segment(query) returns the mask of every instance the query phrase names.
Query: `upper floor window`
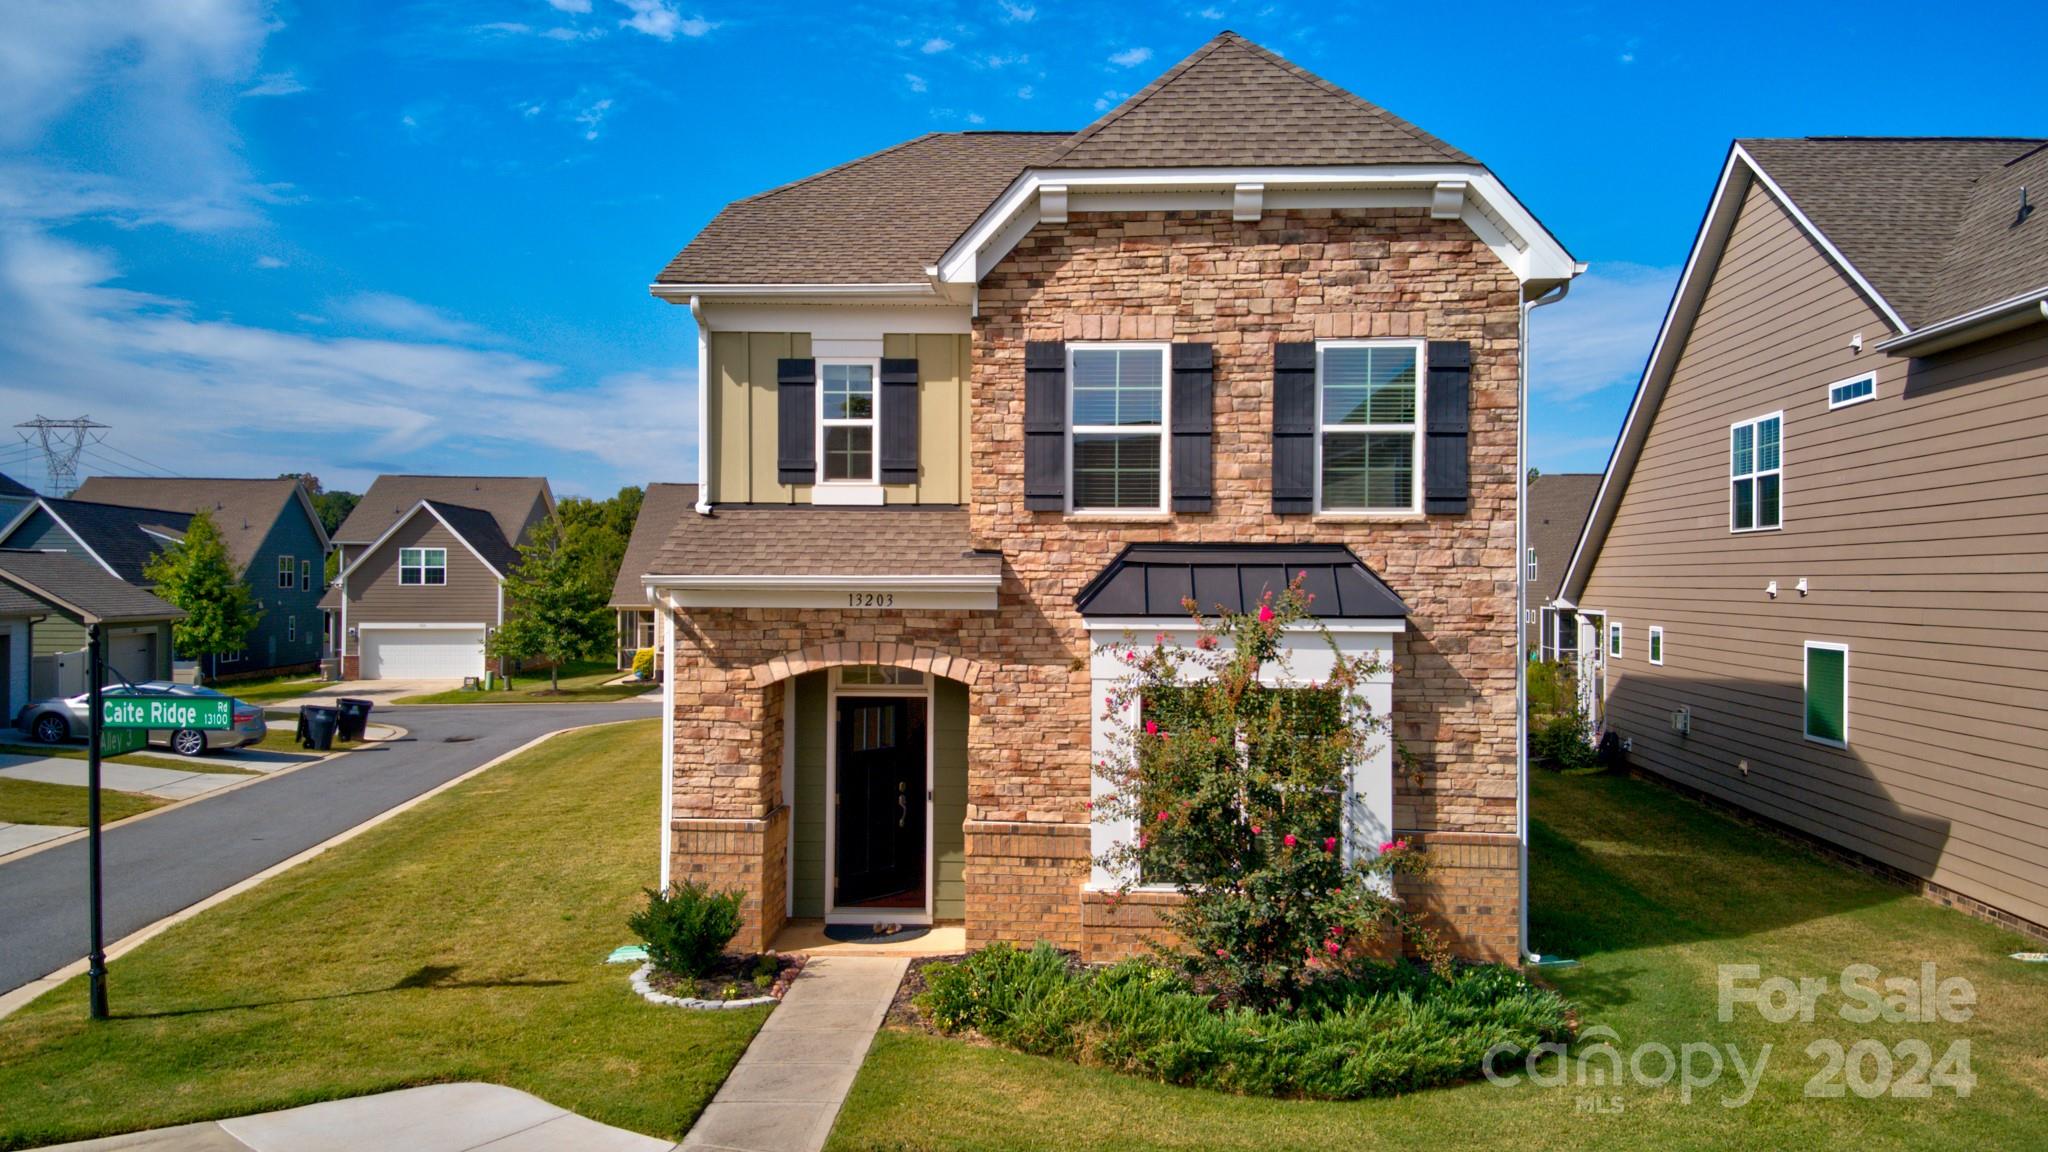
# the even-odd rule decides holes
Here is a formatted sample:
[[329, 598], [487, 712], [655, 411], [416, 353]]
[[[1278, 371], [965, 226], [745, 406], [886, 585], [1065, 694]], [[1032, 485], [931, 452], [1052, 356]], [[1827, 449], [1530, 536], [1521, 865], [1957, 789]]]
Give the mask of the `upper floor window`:
[[277, 587], [286, 589], [290, 589], [296, 586], [296, 572], [294, 556], [286, 555], [281, 555], [278, 560]]
[[1732, 425], [1730, 466], [1731, 486], [1731, 531], [1738, 532], [1779, 528], [1781, 524], [1782, 474], [1782, 413], [1778, 413]]
[[1340, 342], [1318, 344], [1318, 510], [1350, 512], [1421, 512], [1422, 439], [1419, 419], [1424, 404], [1420, 374], [1421, 346], [1418, 342]]
[[313, 590], [313, 562], [309, 559], [299, 561], [299, 585], [301, 590]]
[[447, 581], [446, 552], [445, 548], [405, 548], [400, 551], [400, 585], [445, 585]]
[[875, 483], [877, 391], [878, 364], [874, 361], [818, 361], [820, 409], [819, 438], [820, 479], [824, 482]]
[[1098, 344], [1069, 346], [1071, 507], [1076, 511], [1112, 510], [1162, 512], [1168, 508], [1164, 417], [1167, 410], [1167, 345]]
[[1831, 410], [1876, 398], [1875, 373], [1867, 373], [1856, 377], [1830, 385], [1828, 392], [1828, 405]]

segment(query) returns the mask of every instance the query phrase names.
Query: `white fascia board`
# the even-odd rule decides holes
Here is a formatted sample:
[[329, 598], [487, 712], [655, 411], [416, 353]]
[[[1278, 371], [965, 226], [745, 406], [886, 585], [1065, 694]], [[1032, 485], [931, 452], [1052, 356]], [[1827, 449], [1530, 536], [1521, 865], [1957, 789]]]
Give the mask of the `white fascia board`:
[[1439, 183], [1462, 182], [1467, 186], [1466, 216], [1491, 214], [1509, 243], [1492, 245], [1522, 280], [1570, 280], [1580, 266], [1488, 170], [1475, 165], [1390, 165], [1382, 166], [1282, 167], [1231, 169], [1151, 169], [1033, 170], [1019, 177], [941, 259], [936, 269], [941, 283], [975, 284], [1035, 223], [1040, 188], [1048, 184], [1066, 187], [1070, 199], [1092, 192], [1156, 192], [1174, 189], [1216, 189], [1224, 193], [1224, 207], [1239, 184], [1262, 184], [1268, 204], [1313, 202], [1313, 191], [1406, 188], [1419, 190], [1422, 204], [1430, 202]]
[[650, 575], [644, 578], [649, 589], [732, 588], [851, 588], [870, 589], [880, 586], [944, 589], [978, 589], [999, 587], [1001, 575], [817, 575], [764, 574], [760, 575]]
[[[1190, 618], [1103, 617], [1083, 619], [1084, 628], [1091, 633], [1106, 632], [1138, 635], [1164, 633], [1177, 637], [1199, 633], [1204, 627]], [[1320, 628], [1334, 635], [1347, 634], [1397, 634], [1407, 631], [1407, 621], [1400, 617], [1381, 618], [1351, 618], [1319, 621]], [[1298, 625], [1286, 629], [1288, 636], [1313, 635], [1318, 629], [1318, 625]]]
[[1823, 249], [1837, 266], [1876, 306], [1896, 332], [1907, 332], [1910, 327], [1885, 298], [1841, 252], [1827, 235], [1811, 222], [1795, 203], [1769, 175], [1765, 169], [1738, 144], [1733, 147], [1733, 158], [1740, 158], [1756, 179], [1814, 242]]
[[831, 284], [771, 283], [739, 284], [651, 284], [648, 289], [652, 296], [677, 304], [688, 304], [692, 299], [784, 301], [809, 300], [822, 303], [892, 302], [897, 303], [937, 302], [945, 299], [939, 287], [930, 281], [907, 283]]
[[424, 509], [451, 534], [480, 563], [500, 581], [504, 580], [504, 574], [482, 556], [468, 540], [433, 509], [429, 500], [421, 499], [358, 555], [354, 563], [337, 573], [337, 579], [344, 577], [359, 567], [366, 558], [373, 554], [405, 524]]
[[644, 577], [649, 596], [670, 608], [752, 608], [830, 609], [868, 608], [879, 610], [949, 609], [990, 612], [997, 608], [1001, 575], [919, 575], [831, 576], [783, 575], [651, 576]]
[[1895, 356], [1924, 356], [2048, 319], [2048, 284], [1912, 331], [1878, 342], [1874, 348]]
[[474, 629], [480, 632], [487, 631], [489, 627], [488, 622], [371, 622], [354, 625], [360, 631], [401, 631]]

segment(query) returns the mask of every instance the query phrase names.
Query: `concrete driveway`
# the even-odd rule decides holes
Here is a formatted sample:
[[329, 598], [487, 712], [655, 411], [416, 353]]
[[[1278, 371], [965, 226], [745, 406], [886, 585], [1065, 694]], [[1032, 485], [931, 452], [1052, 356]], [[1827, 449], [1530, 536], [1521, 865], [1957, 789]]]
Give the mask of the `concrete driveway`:
[[304, 704], [332, 705], [341, 697], [367, 699], [381, 707], [398, 698], [454, 690], [463, 686], [460, 678], [412, 679], [393, 678], [370, 681], [343, 681], [321, 686], [319, 690], [305, 696], [265, 705], [273, 709], [294, 709]]

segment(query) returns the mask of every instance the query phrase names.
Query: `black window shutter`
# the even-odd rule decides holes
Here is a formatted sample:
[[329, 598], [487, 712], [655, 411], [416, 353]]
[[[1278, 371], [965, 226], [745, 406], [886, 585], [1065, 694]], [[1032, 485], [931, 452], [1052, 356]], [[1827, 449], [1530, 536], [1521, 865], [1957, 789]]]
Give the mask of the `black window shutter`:
[[1316, 348], [1314, 342], [1276, 343], [1274, 349], [1273, 443], [1272, 447], [1273, 509], [1276, 514], [1308, 514], [1314, 511], [1315, 420], [1316, 416], [1315, 371]]
[[910, 358], [883, 358], [880, 363], [880, 477], [883, 484], [913, 484], [919, 480], [919, 420], [918, 361]]
[[1426, 420], [1424, 512], [1432, 514], [1463, 514], [1469, 510], [1469, 477], [1468, 454], [1471, 361], [1471, 345], [1464, 341], [1431, 341], [1428, 346], [1428, 368], [1426, 388]]
[[811, 359], [783, 358], [777, 361], [778, 421], [778, 481], [784, 484], [808, 484], [815, 481], [817, 472], [815, 455], [816, 377], [815, 361]]
[[1171, 346], [1172, 368], [1170, 431], [1171, 437], [1171, 506], [1174, 512], [1211, 512], [1213, 503], [1213, 346], [1205, 343], [1177, 343]]
[[1025, 507], [1030, 510], [1062, 511], [1065, 507], [1066, 439], [1066, 380], [1065, 347], [1063, 341], [1029, 341], [1025, 350]]

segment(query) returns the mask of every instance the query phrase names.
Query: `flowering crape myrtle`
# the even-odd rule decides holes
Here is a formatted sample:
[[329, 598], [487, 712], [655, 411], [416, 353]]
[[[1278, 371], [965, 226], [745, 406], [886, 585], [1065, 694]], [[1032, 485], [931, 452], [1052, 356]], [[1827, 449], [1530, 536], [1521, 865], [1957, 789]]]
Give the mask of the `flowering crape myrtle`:
[[[1130, 822], [1135, 834], [1105, 851], [1097, 862], [1120, 880], [1119, 898], [1136, 884], [1171, 884], [1184, 898], [1165, 914], [1181, 945], [1169, 954], [1193, 976], [1233, 1002], [1262, 1007], [1291, 1006], [1317, 970], [1343, 970], [1393, 929], [1428, 953], [1436, 944], [1392, 895], [1391, 875], [1422, 871], [1424, 855], [1401, 840], [1346, 850], [1344, 830], [1351, 772], [1373, 754], [1388, 722], [1371, 711], [1362, 689], [1385, 668], [1377, 657], [1345, 657], [1313, 615], [1298, 581], [1277, 598], [1269, 592], [1254, 612], [1204, 617], [1192, 601], [1184, 604], [1201, 629], [1192, 649], [1160, 633], [1148, 649], [1130, 641], [1104, 646], [1129, 669], [1101, 701], [1112, 735], [1094, 770], [1108, 787], [1091, 802], [1095, 819]], [[1335, 669], [1322, 682], [1296, 682], [1279, 641], [1287, 630], [1315, 630], [1331, 648]]]

